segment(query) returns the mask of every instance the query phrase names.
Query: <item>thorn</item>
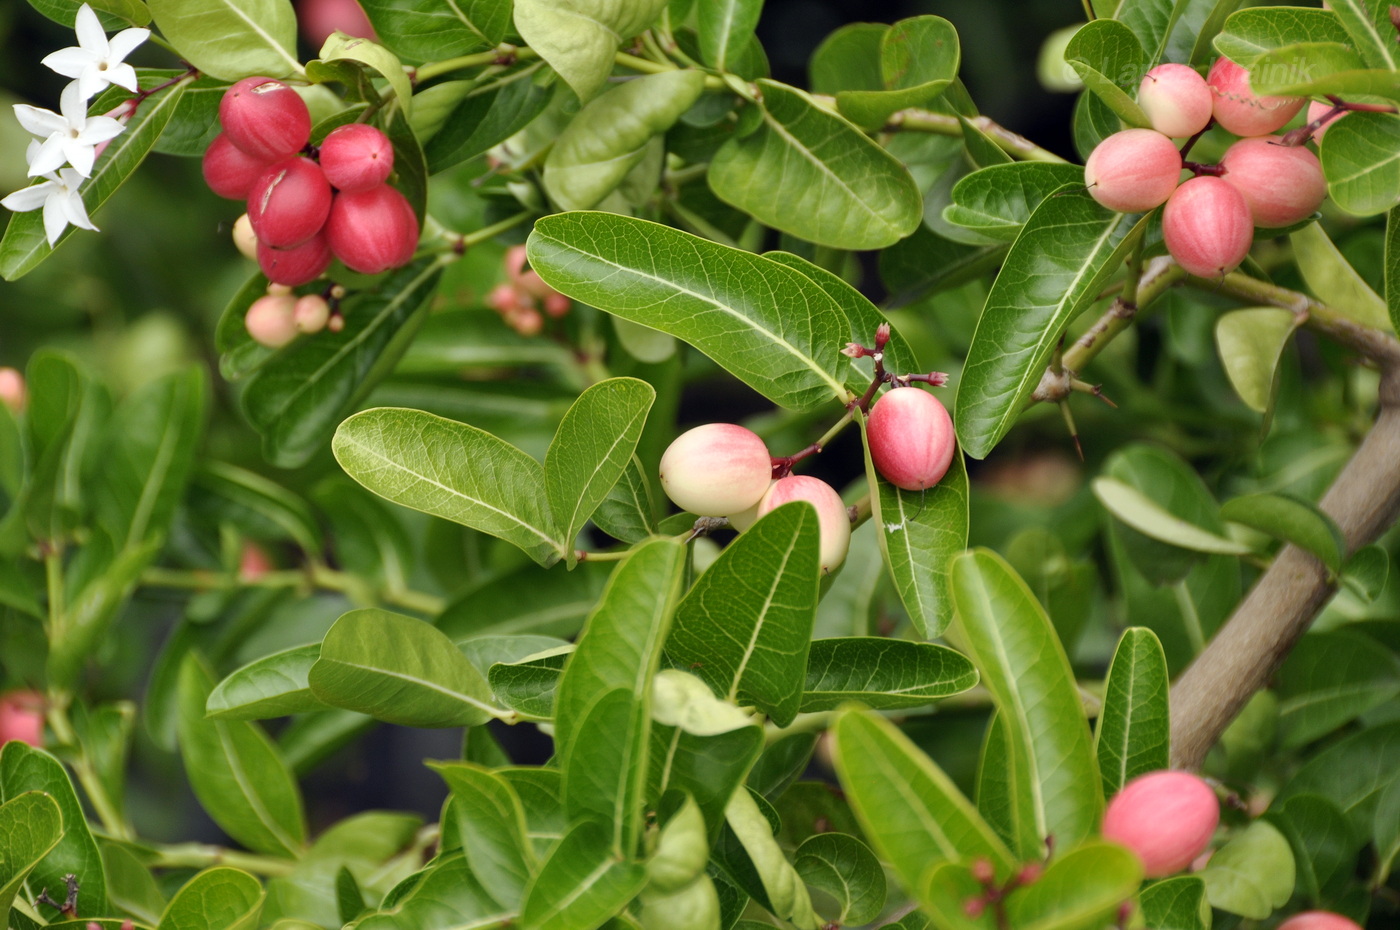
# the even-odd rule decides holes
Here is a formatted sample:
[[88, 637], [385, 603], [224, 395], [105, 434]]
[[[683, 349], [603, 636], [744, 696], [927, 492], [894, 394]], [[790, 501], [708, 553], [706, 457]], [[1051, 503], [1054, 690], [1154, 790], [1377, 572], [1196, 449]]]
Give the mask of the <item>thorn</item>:
[[1070, 380], [1070, 386], [1072, 390], [1091, 395], [1099, 399], [1112, 408], [1117, 409], [1118, 405], [1115, 403], [1103, 393], [1101, 385], [1091, 385], [1077, 379]]
[[1076, 449], [1079, 458], [1081, 462], [1085, 461], [1082, 445], [1068, 403], [1062, 399], [1058, 404]]

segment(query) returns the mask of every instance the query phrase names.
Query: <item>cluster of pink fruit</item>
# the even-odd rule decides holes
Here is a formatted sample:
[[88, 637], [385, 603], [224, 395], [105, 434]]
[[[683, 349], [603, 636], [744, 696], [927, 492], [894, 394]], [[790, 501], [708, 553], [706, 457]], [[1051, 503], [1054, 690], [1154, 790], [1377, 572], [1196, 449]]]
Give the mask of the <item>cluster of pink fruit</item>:
[[557, 318], [565, 316], [572, 306], [570, 299], [544, 282], [534, 270], [525, 268], [526, 256], [525, 246], [519, 245], [508, 249], [503, 261], [508, 280], [492, 289], [486, 299], [487, 305], [498, 312], [509, 326], [522, 335], [533, 336], [540, 333], [544, 325], [544, 317]]
[[394, 165], [393, 147], [387, 137], [375, 127], [358, 123], [341, 126], [328, 134], [317, 149], [310, 146], [311, 118], [303, 99], [286, 83], [265, 77], [248, 77], [230, 86], [219, 104], [219, 118], [223, 132], [212, 141], [203, 158], [203, 173], [208, 186], [220, 196], [249, 203], [241, 249], [250, 250], [271, 282], [295, 287], [324, 275], [333, 256], [353, 270], [371, 275], [408, 263], [419, 239], [419, 223], [407, 198], [386, 182]]
[[[1305, 98], [1260, 96], [1251, 91], [1248, 71], [1223, 56], [1215, 62], [1206, 78], [1184, 64], [1161, 64], [1147, 73], [1139, 89], [1138, 102], [1154, 128], [1125, 130], [1105, 138], [1086, 160], [1085, 181], [1091, 195], [1106, 208], [1127, 213], [1146, 212], [1166, 203], [1162, 219], [1163, 235], [1168, 251], [1187, 272], [1202, 277], [1218, 277], [1238, 267], [1252, 246], [1254, 228], [1283, 228], [1309, 217], [1326, 197], [1326, 182], [1317, 157], [1306, 147], [1274, 135], [1304, 106]], [[1194, 138], [1213, 121], [1242, 138], [1229, 147], [1218, 166], [1200, 166], [1185, 162], [1172, 138]], [[1179, 184], [1183, 168], [1195, 171], [1197, 176]]]

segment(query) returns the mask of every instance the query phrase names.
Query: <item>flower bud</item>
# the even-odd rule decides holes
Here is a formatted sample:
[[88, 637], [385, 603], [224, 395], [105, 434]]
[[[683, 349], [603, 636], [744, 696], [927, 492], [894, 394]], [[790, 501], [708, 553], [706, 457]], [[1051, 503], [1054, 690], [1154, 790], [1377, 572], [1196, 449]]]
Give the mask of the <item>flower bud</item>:
[[521, 306], [507, 314], [506, 321], [520, 335], [529, 337], [537, 335], [542, 331], [544, 320], [539, 311], [532, 307]]
[[265, 173], [271, 162], [245, 153], [231, 142], [225, 132], [214, 137], [202, 159], [203, 176], [208, 187], [216, 194], [227, 199], [244, 200], [255, 182]]
[[23, 411], [27, 400], [27, 391], [23, 374], [17, 369], [10, 367], [0, 367], [0, 403], [10, 409], [13, 413], [18, 414]]
[[1319, 910], [1299, 913], [1289, 918], [1279, 925], [1277, 930], [1362, 930], [1361, 926], [1355, 922], [1337, 913]]
[[13, 691], [0, 696], [0, 745], [10, 741], [19, 741], [35, 747], [43, 746], [44, 724], [44, 701], [40, 694], [30, 691]]
[[298, 155], [273, 163], [249, 191], [248, 216], [259, 242], [273, 248], [290, 248], [302, 244], [317, 234], [326, 223], [332, 204], [332, 193], [324, 174], [315, 162]]
[[867, 425], [867, 437], [873, 464], [880, 475], [902, 490], [919, 491], [936, 485], [947, 471], [953, 458], [955, 441], [951, 420], [944, 406], [933, 394], [921, 388], [907, 387], [889, 390], [877, 400], [871, 410]]
[[276, 349], [286, 346], [296, 338], [297, 330], [294, 319], [295, 298], [289, 295], [267, 295], [254, 301], [245, 315], [245, 325], [250, 336], [257, 342], [266, 347]]
[[240, 581], [247, 583], [254, 583], [269, 572], [273, 570], [275, 566], [264, 549], [253, 542], [245, 541], [241, 550], [238, 576]]
[[1085, 166], [1085, 182], [1091, 196], [1106, 208], [1126, 213], [1146, 212], [1166, 202], [1177, 186], [1182, 168], [1182, 160], [1176, 147], [1167, 136], [1150, 129], [1129, 129], [1114, 134], [1104, 139], [1090, 154]]
[[543, 300], [543, 306], [547, 315], [556, 318], [562, 317], [568, 313], [571, 307], [571, 300], [563, 294], [555, 292], [546, 295]]
[[1187, 65], [1169, 63], [1160, 65], [1148, 71], [1140, 84], [1137, 101], [1149, 118], [1153, 129], [1169, 137], [1180, 138], [1190, 137], [1204, 129], [1212, 117], [1213, 96], [1209, 87], [1199, 73]]
[[665, 493], [682, 510], [702, 516], [725, 516], [743, 511], [755, 505], [768, 489], [771, 481], [772, 460], [763, 440], [751, 431], [736, 424], [714, 423], [696, 427], [678, 436], [665, 451], [660, 462], [660, 479]]
[[849, 548], [851, 529], [849, 514], [839, 495], [830, 485], [818, 478], [800, 475], [790, 475], [774, 481], [759, 503], [757, 514], [760, 519], [778, 507], [793, 501], [806, 500], [817, 510], [820, 542], [820, 565], [823, 574], [828, 574], [841, 564]]
[[348, 192], [367, 190], [384, 183], [392, 172], [394, 157], [392, 145], [382, 131], [368, 124], [352, 123], [337, 128], [328, 134], [320, 146], [319, 161], [329, 183], [339, 191]]
[[232, 231], [233, 241], [238, 251], [247, 258], [253, 260], [257, 260], [257, 253], [258, 239], [252, 228], [251, 222], [246, 212], [235, 221]]
[[294, 324], [299, 332], [308, 334], [318, 332], [325, 328], [330, 319], [330, 306], [325, 298], [316, 294], [309, 294], [299, 298], [296, 302], [293, 315]]
[[527, 257], [527, 250], [525, 245], [516, 245], [508, 248], [503, 259], [504, 267], [509, 278], [513, 281], [517, 281], [522, 273]]
[[267, 77], [249, 77], [235, 83], [225, 93], [219, 104], [219, 119], [225, 133], [233, 144], [252, 157], [269, 162], [291, 155], [301, 150], [309, 141], [311, 126], [309, 110], [299, 95], [286, 83]]
[[1146, 877], [1159, 878], [1171, 875], [1185, 868], [1208, 846], [1219, 821], [1219, 803], [1213, 790], [1199, 777], [1185, 771], [1157, 771], [1132, 779], [1108, 804], [1103, 825], [1102, 835], [1127, 847], [1141, 859]]
[[1239, 140], [1227, 150], [1220, 163], [1225, 170], [1224, 179], [1243, 195], [1249, 207], [1254, 225], [1267, 228], [1289, 226], [1311, 215], [1326, 197], [1327, 185], [1317, 156], [1304, 146], [1283, 146], [1276, 135]]
[[419, 236], [419, 225], [411, 205], [399, 191], [387, 185], [381, 185], [366, 191], [341, 192], [335, 196], [326, 225], [326, 235], [333, 253], [349, 268], [362, 273], [373, 274], [404, 265], [412, 258]]
[[512, 313], [522, 307], [517, 290], [513, 285], [502, 283], [493, 288], [487, 295], [486, 305], [504, 315]]
[[289, 287], [299, 286], [311, 282], [325, 273], [331, 263], [331, 252], [325, 236], [318, 234], [302, 244], [288, 249], [274, 249], [260, 242], [257, 247], [257, 259], [261, 269], [272, 283]]
[[1214, 278], [1234, 270], [1248, 253], [1253, 241], [1253, 224], [1247, 202], [1239, 191], [1221, 178], [1202, 176], [1189, 180], [1180, 186], [1167, 203], [1163, 216], [1163, 236], [1167, 249], [1186, 271], [1199, 277]]
[[1206, 81], [1214, 94], [1213, 107], [1214, 118], [1224, 129], [1238, 136], [1251, 137], [1272, 133], [1287, 123], [1304, 106], [1305, 98], [1298, 97], [1259, 96], [1251, 89], [1247, 70], [1222, 55], [1211, 67]]

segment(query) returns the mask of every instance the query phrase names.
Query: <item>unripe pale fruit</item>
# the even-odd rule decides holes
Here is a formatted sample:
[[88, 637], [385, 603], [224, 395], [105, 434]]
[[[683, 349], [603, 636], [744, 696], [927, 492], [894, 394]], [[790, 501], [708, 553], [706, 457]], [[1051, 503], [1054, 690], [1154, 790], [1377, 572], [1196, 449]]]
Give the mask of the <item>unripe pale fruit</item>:
[[219, 119], [225, 133], [233, 144], [249, 155], [268, 163], [300, 151], [309, 141], [311, 126], [309, 110], [297, 92], [281, 81], [266, 77], [249, 77], [235, 83], [225, 93], [219, 104]]
[[774, 481], [759, 503], [757, 513], [760, 519], [774, 509], [792, 501], [805, 500], [812, 504], [817, 511], [820, 539], [820, 564], [823, 575], [829, 573], [839, 566], [844, 559], [849, 548], [851, 529], [848, 510], [835, 490], [826, 482], [810, 476], [790, 475]]
[[1286, 920], [1278, 926], [1277, 930], [1362, 930], [1361, 926], [1348, 918], [1334, 912], [1322, 911], [1310, 911], [1297, 914]]
[[1153, 129], [1169, 137], [1180, 138], [1192, 136], [1204, 129], [1211, 119], [1213, 110], [1213, 95], [1204, 78], [1192, 68], [1183, 64], [1168, 63], [1160, 65], [1148, 71], [1140, 85], [1137, 102], [1149, 117]]
[[367, 124], [353, 123], [339, 127], [328, 134], [320, 146], [319, 161], [329, 183], [339, 191], [348, 192], [367, 190], [384, 183], [392, 172], [394, 157], [392, 145], [382, 131]]
[[1249, 137], [1269, 134], [1284, 126], [1304, 106], [1305, 98], [1298, 97], [1258, 96], [1250, 87], [1248, 71], [1231, 60], [1222, 56], [1212, 65], [1206, 81], [1213, 93], [1213, 116], [1224, 129], [1238, 136]]
[[[1318, 120], [1335, 108], [1330, 103], [1310, 102], [1305, 117], [1308, 123]], [[1348, 114], [1344, 112], [1332, 117], [1311, 134], [1313, 141], [1320, 145], [1326, 133], [1331, 126]]]
[[1221, 178], [1202, 176], [1187, 181], [1179, 187], [1168, 202], [1163, 214], [1163, 236], [1167, 249], [1186, 271], [1200, 277], [1215, 278], [1235, 269], [1248, 253], [1253, 241], [1253, 223], [1247, 202], [1239, 191]]
[[1223, 178], [1245, 197], [1255, 226], [1269, 228], [1287, 226], [1303, 220], [1317, 210], [1327, 193], [1327, 184], [1317, 156], [1304, 146], [1282, 146], [1278, 135], [1239, 140], [1227, 150], [1219, 164], [1226, 170]]
[[267, 295], [254, 301], [245, 315], [245, 325], [251, 337], [265, 347], [276, 349], [286, 346], [297, 337], [297, 329], [294, 322], [295, 298], [289, 295]]
[[24, 691], [14, 691], [0, 696], [0, 745], [15, 740], [37, 747], [43, 746], [43, 697], [36, 692]]
[[315, 162], [299, 155], [273, 163], [255, 183], [249, 194], [248, 213], [253, 229], [260, 242], [274, 248], [291, 248], [306, 242], [325, 225], [332, 205], [332, 192], [323, 172]]
[[232, 231], [232, 237], [237, 250], [247, 258], [256, 260], [258, 241], [256, 234], [253, 230], [249, 216], [245, 213], [235, 221]]
[[330, 318], [330, 306], [325, 298], [315, 294], [309, 294], [297, 299], [294, 309], [294, 324], [299, 332], [308, 334], [318, 332], [325, 328]]
[[274, 249], [260, 242], [257, 248], [257, 259], [261, 269], [272, 283], [289, 287], [294, 287], [309, 283], [325, 273], [331, 263], [331, 252], [325, 236], [317, 234], [304, 243], [289, 249]]
[[867, 425], [867, 436], [873, 463], [880, 475], [902, 490], [919, 491], [936, 485], [948, 470], [953, 457], [955, 441], [951, 419], [941, 402], [931, 393], [920, 388], [906, 387], [888, 391], [876, 401], [871, 410]]
[[660, 479], [664, 492], [682, 510], [702, 516], [726, 516], [754, 507], [769, 488], [772, 472], [772, 461], [764, 441], [750, 430], [736, 424], [714, 423], [695, 427], [678, 436], [665, 451], [660, 462]]
[[255, 182], [269, 168], [270, 160], [249, 155], [233, 144], [224, 132], [215, 137], [206, 150], [202, 160], [202, 172], [207, 185], [215, 194], [228, 199], [244, 200]]
[[1181, 871], [1206, 849], [1219, 822], [1219, 803], [1213, 790], [1199, 777], [1185, 771], [1157, 771], [1132, 779], [1108, 804], [1103, 823], [1103, 836], [1127, 847], [1142, 860], [1146, 877], [1161, 878]]
[[23, 374], [15, 368], [9, 367], [0, 367], [0, 402], [14, 413], [18, 414], [24, 409], [27, 399], [27, 391]]
[[419, 239], [419, 226], [411, 205], [399, 191], [387, 185], [381, 185], [367, 191], [343, 192], [336, 195], [326, 222], [326, 235], [333, 253], [348, 267], [358, 272], [373, 274], [404, 265], [411, 259]]
[[1085, 164], [1085, 183], [1091, 196], [1108, 209], [1126, 213], [1146, 212], [1167, 201], [1177, 187], [1182, 167], [1182, 160], [1176, 147], [1167, 136], [1150, 129], [1129, 129], [1114, 134], [1104, 139], [1091, 153]]

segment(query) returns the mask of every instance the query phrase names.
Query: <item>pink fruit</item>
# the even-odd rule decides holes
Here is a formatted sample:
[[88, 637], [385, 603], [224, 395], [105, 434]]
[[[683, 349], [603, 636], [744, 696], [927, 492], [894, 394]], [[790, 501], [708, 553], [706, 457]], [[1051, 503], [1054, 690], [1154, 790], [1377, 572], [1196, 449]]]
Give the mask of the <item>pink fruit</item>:
[[340, 192], [335, 197], [325, 226], [327, 238], [333, 253], [348, 267], [358, 272], [373, 274], [404, 265], [412, 258], [419, 236], [418, 221], [409, 202], [399, 191], [387, 185], [381, 185], [366, 191]]
[[295, 6], [300, 32], [313, 50], [319, 50], [330, 35], [338, 30], [351, 36], [376, 40], [376, 34], [360, 4], [354, 0], [298, 0]]
[[1199, 73], [1187, 65], [1171, 63], [1159, 65], [1147, 72], [1140, 85], [1138, 93], [1138, 103], [1147, 114], [1155, 130], [1169, 137], [1182, 138], [1192, 136], [1204, 129], [1212, 117], [1213, 96], [1209, 87]]
[[265, 347], [276, 349], [286, 346], [296, 338], [297, 330], [294, 321], [294, 310], [296, 298], [290, 295], [267, 295], [254, 301], [245, 315], [245, 325], [251, 337]]
[[289, 287], [295, 287], [311, 282], [325, 273], [331, 262], [331, 251], [325, 235], [317, 234], [302, 244], [288, 249], [275, 249], [260, 242], [257, 247], [257, 259], [261, 269], [272, 283]]
[[1142, 860], [1146, 877], [1161, 878], [1182, 870], [1207, 848], [1219, 820], [1219, 804], [1213, 790], [1199, 777], [1185, 771], [1157, 771], [1132, 779], [1108, 804], [1102, 830], [1104, 836], [1129, 848]]
[[550, 316], [557, 318], [566, 315], [571, 308], [571, 300], [562, 294], [556, 292], [545, 295], [543, 302], [544, 311]]
[[311, 122], [309, 111], [301, 98], [291, 87], [280, 81], [265, 77], [249, 77], [235, 83], [225, 93], [220, 102], [219, 116], [224, 132], [232, 143], [250, 156], [269, 162], [291, 155], [301, 150], [309, 141]]
[[1348, 918], [1334, 912], [1322, 911], [1310, 911], [1297, 914], [1286, 920], [1278, 926], [1277, 930], [1362, 930], [1361, 926]]
[[776, 508], [793, 501], [806, 500], [817, 510], [820, 542], [820, 562], [822, 574], [827, 574], [839, 566], [844, 559], [849, 548], [851, 529], [848, 510], [835, 490], [826, 482], [810, 476], [790, 475], [773, 482], [758, 505], [757, 517], [761, 518]]
[[1163, 214], [1163, 236], [1167, 249], [1186, 271], [1199, 277], [1214, 278], [1234, 270], [1243, 260], [1252, 245], [1253, 224], [1248, 205], [1241, 193], [1221, 178], [1202, 176], [1189, 180], [1180, 186], [1168, 201]]
[[[1334, 109], [1331, 103], [1310, 102], [1306, 114], [1306, 120], [1310, 123], [1319, 119]], [[1312, 135], [1313, 141], [1320, 145], [1328, 129], [1347, 114], [1343, 112], [1333, 117], [1319, 127]]]
[[16, 414], [21, 413], [27, 403], [27, 391], [24, 378], [21, 372], [11, 367], [0, 367], [0, 403]]
[[1254, 224], [1259, 227], [1283, 227], [1301, 221], [1317, 210], [1327, 194], [1327, 184], [1317, 156], [1304, 146], [1283, 146], [1278, 135], [1239, 140], [1227, 150], [1220, 163], [1225, 169], [1224, 179], [1243, 195], [1249, 207]]
[[319, 162], [329, 183], [342, 193], [367, 190], [384, 183], [392, 171], [394, 160], [393, 148], [389, 140], [379, 129], [364, 123], [353, 123], [337, 128], [327, 135], [320, 147]]
[[753, 507], [770, 487], [773, 462], [762, 439], [742, 426], [726, 423], [714, 423], [695, 427], [678, 436], [665, 451], [660, 462], [660, 479], [665, 493], [682, 510], [702, 516], [727, 516]]
[[309, 294], [299, 298], [296, 302], [293, 316], [294, 324], [300, 333], [313, 333], [318, 332], [325, 328], [330, 318], [330, 307], [328, 301], [322, 296], [315, 294]]
[[43, 712], [44, 702], [40, 694], [30, 691], [12, 691], [0, 696], [0, 745], [15, 740], [37, 747], [43, 746], [44, 716]]
[[1167, 136], [1150, 129], [1129, 129], [1114, 134], [1104, 139], [1091, 153], [1085, 164], [1085, 183], [1092, 197], [1108, 209], [1126, 213], [1146, 212], [1166, 202], [1178, 184], [1182, 163], [1178, 150]]
[[922, 490], [937, 484], [948, 470], [953, 457], [955, 441], [951, 419], [941, 402], [931, 393], [920, 388], [909, 387], [890, 390], [878, 399], [871, 410], [867, 426], [867, 437], [874, 466], [881, 476], [899, 488], [912, 491]]
[[270, 160], [249, 155], [232, 143], [225, 132], [215, 137], [206, 150], [202, 162], [203, 175], [207, 185], [216, 194], [227, 199], [240, 200], [246, 199], [249, 191], [258, 178], [267, 170]]
[[1226, 130], [1239, 136], [1248, 137], [1270, 134], [1283, 126], [1303, 107], [1305, 100], [1301, 97], [1258, 96], [1250, 87], [1248, 71], [1222, 55], [1211, 67], [1207, 81], [1214, 95], [1213, 114], [1216, 121]]
[[273, 248], [291, 248], [306, 242], [325, 226], [332, 204], [332, 192], [324, 174], [316, 163], [304, 157], [295, 156], [273, 163], [258, 180], [249, 193], [248, 216], [259, 242]]

